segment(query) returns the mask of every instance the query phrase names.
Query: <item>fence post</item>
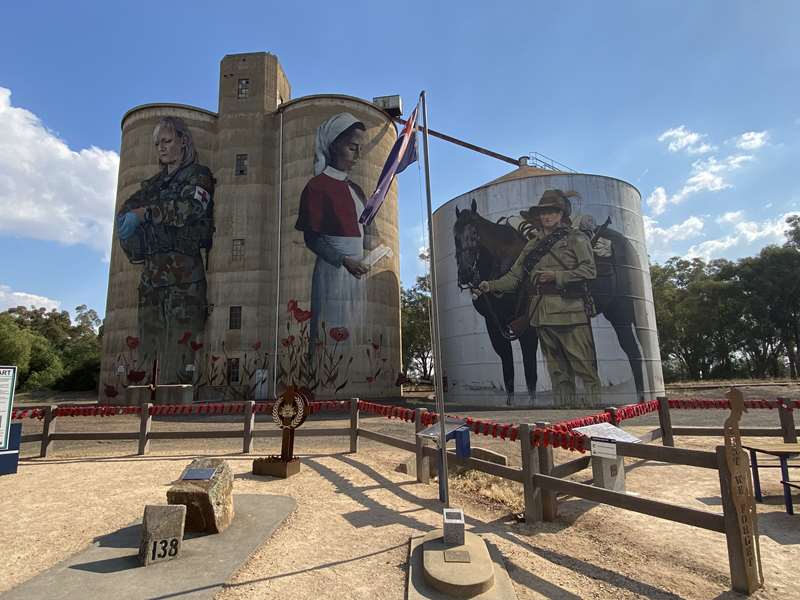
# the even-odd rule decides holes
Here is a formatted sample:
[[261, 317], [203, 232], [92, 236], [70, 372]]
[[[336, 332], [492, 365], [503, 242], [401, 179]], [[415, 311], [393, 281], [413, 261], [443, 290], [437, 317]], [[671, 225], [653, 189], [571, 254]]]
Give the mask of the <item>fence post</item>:
[[784, 443], [797, 443], [797, 437], [793, 415], [793, 412], [789, 405], [789, 400], [785, 398], [778, 398], [779, 406], [779, 412], [780, 424], [783, 436]]
[[428, 484], [430, 481], [430, 457], [424, 454], [425, 443], [424, 439], [416, 435], [426, 427], [423, 424], [423, 416], [428, 410], [424, 408], [417, 408], [415, 411], [415, 436], [416, 476], [417, 482]]
[[147, 402], [141, 404], [140, 425], [139, 437], [138, 454], [143, 455], [149, 453], [150, 439], [149, 437], [152, 423], [152, 417], [149, 410], [153, 407], [152, 403]]
[[359, 417], [359, 406], [358, 408], [359, 398], [351, 398], [350, 403], [350, 453], [358, 453], [358, 439]]
[[659, 405], [658, 407], [659, 421], [662, 434], [662, 445], [667, 446], [674, 447], [674, 440], [671, 421], [671, 416], [668, 402], [668, 398], [664, 396], [661, 396], [657, 398]]
[[255, 413], [254, 409], [255, 403], [254, 401], [246, 401], [244, 404], [244, 419], [243, 442], [243, 454], [250, 454], [253, 449], [253, 433], [255, 422]]
[[50, 405], [45, 408], [41, 442], [40, 449], [40, 457], [42, 458], [47, 457], [49, 451], [53, 450], [53, 442], [50, 438], [50, 435], [55, 432], [56, 428], [57, 415], [55, 413], [58, 407], [57, 405]]
[[[758, 587], [758, 583], [754, 581], [748, 576], [747, 561], [747, 551], [743, 542], [742, 524], [739, 519], [734, 500], [733, 487], [735, 485], [726, 458], [726, 450], [724, 446], [717, 446], [716, 451], [722, 503], [732, 588], [736, 591], [745, 594], [750, 594]], [[752, 522], [745, 525], [752, 528]], [[745, 472], [749, 478], [749, 473]]]
[[524, 514], [526, 523], [531, 524], [542, 520], [542, 506], [541, 489], [533, 483], [533, 475], [539, 473], [539, 466], [538, 457], [534, 457], [533, 447], [531, 445], [531, 428], [529, 424], [525, 423], [520, 423], [519, 428], [519, 438], [521, 453], [524, 500]]
[[[542, 509], [542, 517], [545, 522], [553, 522], [557, 517], [557, 500], [556, 493], [552, 491], [541, 489]], [[551, 475], [554, 464], [553, 452], [553, 448], [549, 446], [539, 446], [538, 449], [539, 470], [542, 475]], [[540, 421], [535, 423], [537, 428], [544, 428], [550, 426], [549, 422]]]
[[617, 414], [617, 407], [609, 407], [603, 410], [610, 415], [610, 424], [617, 426], [619, 425]]

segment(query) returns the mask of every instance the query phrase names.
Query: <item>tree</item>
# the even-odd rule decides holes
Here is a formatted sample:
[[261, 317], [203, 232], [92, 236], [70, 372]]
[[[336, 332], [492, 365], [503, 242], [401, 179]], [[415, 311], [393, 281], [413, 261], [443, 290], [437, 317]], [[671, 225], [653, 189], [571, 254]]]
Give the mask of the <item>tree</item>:
[[96, 312], [85, 305], [81, 305], [76, 308], [76, 316], [73, 323], [68, 312], [38, 308], [14, 307], [0, 315], [5, 323], [0, 338], [0, 355], [12, 355], [17, 358], [10, 362], [19, 366], [19, 381], [27, 389], [36, 389], [48, 387], [64, 390], [91, 390], [97, 388], [100, 366], [100, 340], [98, 332], [101, 322]]
[[786, 232], [787, 241], [786, 246], [800, 250], [800, 215], [794, 214], [796, 215], [791, 215], [786, 218], [786, 222], [789, 228]]
[[18, 370], [18, 384], [20, 379], [23, 375], [27, 375], [29, 369], [31, 354], [31, 341], [29, 336], [16, 323], [13, 318], [6, 314], [0, 314], [0, 364], [7, 365], [16, 365]]
[[403, 365], [407, 373], [413, 373], [424, 379], [430, 379], [432, 375], [433, 356], [430, 333], [430, 280], [428, 276], [417, 277], [416, 283], [412, 288], [408, 289], [403, 288], [401, 292], [401, 316]]

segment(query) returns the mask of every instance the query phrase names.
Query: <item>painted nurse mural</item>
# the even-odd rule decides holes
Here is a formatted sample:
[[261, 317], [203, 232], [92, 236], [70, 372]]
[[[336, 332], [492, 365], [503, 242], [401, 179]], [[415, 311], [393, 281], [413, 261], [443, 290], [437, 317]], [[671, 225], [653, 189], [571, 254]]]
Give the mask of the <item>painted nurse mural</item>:
[[372, 226], [361, 226], [358, 221], [366, 200], [363, 190], [348, 177], [359, 159], [366, 131], [365, 125], [350, 113], [344, 112], [330, 117], [319, 126], [316, 133], [314, 164], [314, 177], [309, 180], [301, 194], [298, 217], [295, 227], [303, 233], [306, 246], [316, 255], [311, 292], [311, 320], [309, 354], [313, 354], [319, 336], [329, 335], [338, 341], [345, 341], [362, 318], [366, 293], [364, 280], [369, 270], [364, 251], [372, 246], [375, 237], [370, 230]]

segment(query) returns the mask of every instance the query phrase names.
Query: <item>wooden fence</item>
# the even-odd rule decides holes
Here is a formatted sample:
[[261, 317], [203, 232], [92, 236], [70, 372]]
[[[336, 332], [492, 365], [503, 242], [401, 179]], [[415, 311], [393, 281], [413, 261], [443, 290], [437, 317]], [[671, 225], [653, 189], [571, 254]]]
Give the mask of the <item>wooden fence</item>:
[[[448, 449], [448, 464], [454, 464], [520, 483], [523, 487], [525, 520], [530, 523], [555, 520], [558, 513], [557, 494], [564, 494], [725, 534], [728, 548], [733, 590], [748, 593], [748, 586], [743, 570], [744, 552], [737, 518], [731, 518], [733, 488], [722, 445], [713, 452], [674, 448], [674, 436], [722, 436], [721, 427], [675, 427], [671, 425], [670, 408], [667, 398], [658, 398], [659, 426], [639, 436], [644, 443], [616, 442], [617, 455], [718, 471], [723, 514], [690, 508], [663, 501], [648, 499], [564, 479], [591, 466], [591, 456], [584, 456], [556, 465], [552, 445], [533, 445], [533, 431], [550, 428], [551, 423], [519, 424], [517, 439], [520, 447], [521, 468], [512, 467], [470, 457], [460, 457]], [[148, 454], [151, 440], [177, 439], [242, 438], [244, 453], [252, 453], [254, 438], [281, 436], [281, 431], [276, 428], [261, 430], [255, 428], [255, 402], [244, 402], [242, 430], [152, 431], [151, 403], [142, 405], [139, 430], [130, 432], [58, 433], [57, 428], [57, 406], [45, 407], [41, 434], [22, 435], [22, 442], [40, 442], [40, 456], [45, 457], [52, 451], [54, 442], [61, 440], [137, 440], [139, 455]], [[363, 428], [360, 423], [359, 399], [350, 399], [350, 426], [346, 428], [298, 428], [296, 435], [302, 437], [339, 436], [349, 437], [349, 452], [356, 453], [361, 438], [384, 444], [416, 454], [416, 481], [429, 483], [430, 459], [435, 459], [439, 451], [417, 435], [413, 441]], [[797, 442], [797, 431], [789, 403], [781, 403], [778, 409], [780, 428], [741, 428], [742, 435], [780, 437], [790, 443]], [[415, 432], [426, 427], [426, 408], [414, 411]], [[608, 408], [609, 422], [618, 425], [617, 408]], [[663, 445], [648, 444], [660, 439]]]

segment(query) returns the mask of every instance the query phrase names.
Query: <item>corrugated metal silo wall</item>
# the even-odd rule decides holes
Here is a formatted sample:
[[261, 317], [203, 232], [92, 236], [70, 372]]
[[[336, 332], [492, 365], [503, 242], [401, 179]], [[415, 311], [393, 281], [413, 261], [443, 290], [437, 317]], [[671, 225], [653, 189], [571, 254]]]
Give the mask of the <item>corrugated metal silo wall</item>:
[[527, 381], [519, 342], [499, 342], [500, 346], [510, 343], [513, 355], [513, 385], [505, 383], [501, 360], [488, 336], [487, 320], [477, 312], [470, 292], [459, 290], [454, 235], [456, 208], [470, 210], [471, 202], [475, 199], [478, 214], [493, 223], [505, 217], [515, 227], [521, 223], [520, 211], [537, 204], [545, 190], [552, 189], [577, 192], [580, 197], [571, 199], [575, 225], [582, 215], [590, 215], [598, 226], [611, 217], [607, 231], [612, 257], [601, 270], [606, 274], [603, 283], [612, 286], [613, 293], [605, 311], [590, 320], [597, 360], [597, 372], [602, 386], [600, 396], [581, 396], [582, 384], [580, 377], [575, 377], [577, 392], [574, 404], [598, 406], [617, 405], [653, 398], [664, 393], [664, 388], [639, 193], [633, 186], [614, 178], [579, 174], [554, 174], [530, 177], [487, 185], [451, 200], [435, 211], [433, 220], [437, 242], [437, 271], [444, 373], [447, 378], [447, 401], [476, 405], [502, 405], [512, 392], [511, 403], [520, 407], [532, 402], [527, 387], [535, 385], [535, 406], [550, 406], [561, 403], [554, 395], [547, 364], [540, 345], [535, 363], [536, 374]]

